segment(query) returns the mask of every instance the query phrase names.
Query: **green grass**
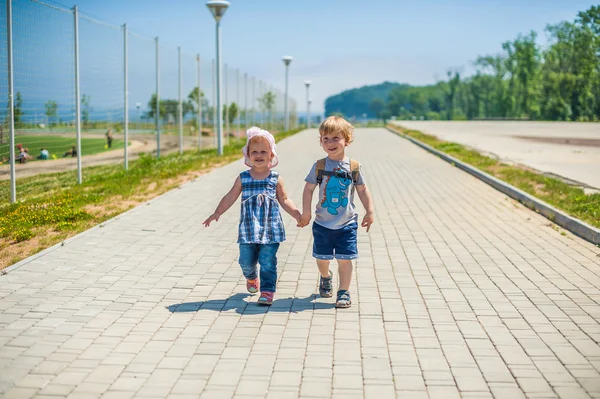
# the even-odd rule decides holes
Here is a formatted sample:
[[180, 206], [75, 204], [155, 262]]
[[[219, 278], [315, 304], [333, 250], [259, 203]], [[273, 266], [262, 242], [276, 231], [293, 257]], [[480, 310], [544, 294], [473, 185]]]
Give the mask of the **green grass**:
[[[76, 144], [76, 139], [71, 137], [32, 135], [22, 135], [15, 138], [15, 145], [20, 144], [29, 149], [29, 153], [34, 159], [38, 155], [41, 148], [45, 148], [49, 151], [51, 158], [53, 154], [58, 158], [62, 158], [64, 153], [69, 150]], [[82, 156], [94, 154], [110, 150], [105, 148], [106, 143], [106, 139], [102, 138], [81, 138]], [[9, 144], [6, 142], [0, 145], [0, 160], [8, 159], [9, 153]], [[112, 143], [111, 150], [124, 148], [124, 141], [115, 139]]]
[[409, 130], [394, 126], [388, 126], [398, 132], [414, 138], [502, 180], [540, 199], [556, 208], [593, 226], [600, 228], [600, 193], [586, 194], [582, 188], [570, 185], [560, 180], [539, 174], [525, 168], [503, 163], [493, 158], [482, 155], [478, 152], [453, 142], [447, 142], [415, 130]]
[[[176, 153], [164, 156], [159, 159], [145, 153], [138, 159], [130, 162], [129, 171], [125, 171], [121, 165], [108, 165], [83, 168], [83, 184], [77, 185], [75, 171], [40, 175], [17, 179], [17, 193], [18, 203], [9, 204], [10, 181], [0, 181], [0, 257], [0, 269], [27, 257], [72, 235], [87, 229], [119, 214], [135, 204], [149, 199], [176, 187], [195, 173], [239, 159], [246, 139], [232, 139], [224, 148], [224, 156], [218, 156], [216, 150], [187, 151], [180, 155]], [[297, 130], [274, 135], [277, 141], [296, 133]], [[19, 245], [34, 239], [44, 243], [22, 248]]]

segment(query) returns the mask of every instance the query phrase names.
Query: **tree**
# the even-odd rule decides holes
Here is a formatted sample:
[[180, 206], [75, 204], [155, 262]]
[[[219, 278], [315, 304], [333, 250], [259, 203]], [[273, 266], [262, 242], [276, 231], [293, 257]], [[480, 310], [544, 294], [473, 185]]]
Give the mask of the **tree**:
[[15, 127], [19, 128], [22, 127], [22, 118], [24, 114], [22, 107], [22, 97], [21, 92], [17, 92], [15, 101], [14, 106], [14, 119]]
[[540, 52], [535, 42], [536, 37], [536, 33], [532, 31], [528, 36], [519, 35], [516, 40], [504, 43], [503, 47], [508, 53], [507, 63], [510, 74], [510, 79], [509, 83], [511, 95], [512, 115], [519, 117], [533, 117], [537, 116], [539, 112], [538, 101], [538, 74], [540, 63]]
[[457, 92], [460, 84], [460, 74], [456, 71], [454, 72], [454, 76], [452, 76], [452, 71], [448, 71], [447, 75], [449, 79], [448, 84], [448, 88], [446, 93], [447, 111], [447, 119], [451, 121], [454, 117], [455, 111], [455, 105]]
[[90, 96], [83, 94], [81, 99], [82, 111], [81, 110], [83, 126], [85, 127], [89, 124], [90, 120]]
[[[446, 118], [450, 119], [490, 117], [585, 121], [600, 121], [600, 4], [578, 13], [574, 20], [547, 26], [548, 45], [543, 48], [536, 43], [537, 35], [534, 31], [518, 35], [513, 39], [502, 43], [500, 54], [479, 56], [474, 63], [475, 73], [470, 76], [464, 76], [453, 70], [448, 71], [446, 80], [433, 85], [414, 87], [390, 82], [348, 90], [330, 97], [325, 101], [326, 115], [341, 113], [349, 116], [366, 114], [380, 117], [389, 114], [403, 118], [426, 115], [428, 119]], [[384, 99], [384, 109], [376, 98]]]
[[[17, 92], [15, 98], [13, 105], [13, 111], [14, 117], [13, 119], [15, 128], [19, 128], [22, 127], [22, 118], [24, 113], [22, 109], [22, 96], [20, 92]], [[5, 118], [5, 123], [8, 124], [10, 118], [8, 114]], [[11, 102], [7, 102], [7, 110], [9, 107]]]
[[382, 112], [385, 106], [385, 104], [382, 99], [376, 98], [371, 101], [371, 102], [369, 106], [370, 111], [379, 119], [382, 117]]
[[[159, 118], [163, 120], [167, 119], [171, 114], [174, 118], [178, 118], [179, 105], [179, 101], [171, 99], [160, 99], [160, 105]], [[148, 104], [149, 111], [147, 113], [147, 118], [155, 118], [156, 112], [156, 94], [153, 94]], [[189, 113], [193, 111], [193, 107], [192, 103], [188, 101], [189, 102], [182, 102], [182, 115], [185, 117]]]
[[239, 109], [236, 103], [234, 102], [232, 102], [229, 106], [229, 111], [228, 115], [229, 119], [229, 123], [232, 124], [235, 120], [238, 115], [239, 111]]
[[204, 92], [200, 91], [198, 87], [195, 87], [188, 95], [188, 101], [191, 107], [191, 112], [197, 115], [198, 111], [198, 106], [199, 102], [198, 98], [201, 97], [202, 107], [202, 113], [208, 113], [208, 108], [209, 106], [208, 101], [205, 97]]
[[[147, 112], [146, 116], [148, 119], [152, 119], [156, 117], [157, 111], [157, 99], [156, 94], [152, 94], [151, 98], [148, 103], [148, 107], [149, 109]], [[164, 106], [164, 101], [160, 101], [160, 103], [159, 118], [163, 119], [166, 115], [166, 112]]]
[[57, 122], [56, 117], [57, 119], [57, 113], [58, 105], [55, 101], [51, 100], [49, 100], [45, 105], [46, 110], [45, 113], [48, 118], [49, 124], [51, 124], [50, 120], [54, 117], [55, 119], [54, 123], [56, 124]]
[[592, 30], [596, 35], [600, 35], [600, 5], [594, 5], [596, 6], [591, 6], [591, 8], [585, 11], [579, 12], [576, 21], [579, 24]]
[[276, 96], [273, 92], [269, 91], [262, 96], [263, 97], [258, 98], [259, 103], [262, 110], [268, 112], [270, 118], [274, 106], [275, 104]]

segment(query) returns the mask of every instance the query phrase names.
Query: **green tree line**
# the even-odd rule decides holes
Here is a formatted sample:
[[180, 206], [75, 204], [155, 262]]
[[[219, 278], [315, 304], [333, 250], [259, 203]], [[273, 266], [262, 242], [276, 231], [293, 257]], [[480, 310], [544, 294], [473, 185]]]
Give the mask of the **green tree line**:
[[502, 44], [502, 53], [495, 55], [479, 56], [474, 63], [476, 73], [464, 79], [459, 71], [447, 71], [447, 80], [434, 85], [421, 87], [401, 86], [391, 90], [384, 104], [376, 99], [371, 101], [370, 110], [382, 118], [396, 116], [400, 118], [458, 119], [496, 118], [577, 121], [600, 121], [600, 6], [594, 6], [578, 14], [574, 21], [550, 25], [545, 30], [549, 38], [549, 44], [544, 48], [536, 43], [537, 35], [534, 31]]

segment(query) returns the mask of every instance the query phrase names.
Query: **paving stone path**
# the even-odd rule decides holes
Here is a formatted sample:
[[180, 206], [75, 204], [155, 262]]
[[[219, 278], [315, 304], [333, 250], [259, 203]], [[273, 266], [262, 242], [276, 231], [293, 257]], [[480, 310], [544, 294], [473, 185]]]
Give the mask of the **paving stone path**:
[[[369, 233], [359, 232], [360, 257], [351, 289], [354, 303], [351, 309], [335, 310], [332, 300], [316, 296], [317, 270], [311, 255], [311, 229], [297, 229], [293, 220], [285, 214], [288, 240], [279, 251], [280, 274], [275, 304], [268, 309], [256, 305], [256, 296], [248, 296], [238, 263], [236, 239], [239, 203], [208, 229], [201, 225], [243, 168], [241, 161], [221, 168], [36, 257], [0, 277], [0, 397], [5, 398], [231, 398], [523, 398], [600, 398], [600, 249], [568, 233], [555, 230], [549, 222], [481, 182], [383, 129], [359, 129], [348, 153], [362, 162], [376, 206], [376, 222]], [[279, 143], [280, 171], [295, 202], [300, 204], [304, 176], [321, 153], [316, 130], [308, 130]]]

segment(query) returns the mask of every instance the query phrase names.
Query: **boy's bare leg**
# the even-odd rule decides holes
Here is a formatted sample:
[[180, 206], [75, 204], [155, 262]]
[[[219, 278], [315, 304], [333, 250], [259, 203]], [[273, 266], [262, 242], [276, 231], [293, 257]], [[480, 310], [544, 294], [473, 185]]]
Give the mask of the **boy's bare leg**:
[[352, 275], [352, 260], [347, 260], [337, 259], [338, 264], [339, 268], [339, 290], [348, 290], [351, 283]]
[[320, 273], [322, 277], [330, 277], [329, 267], [330, 263], [330, 261], [329, 260], [325, 260], [317, 259], [317, 265]]

